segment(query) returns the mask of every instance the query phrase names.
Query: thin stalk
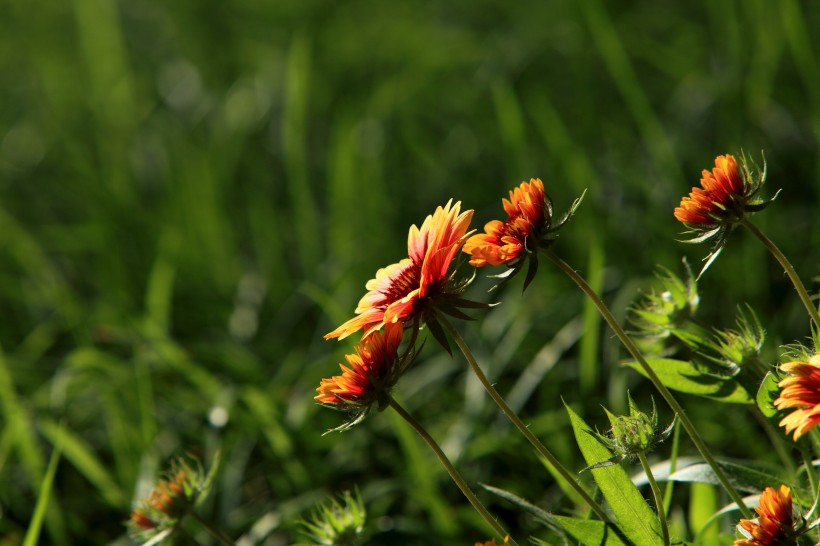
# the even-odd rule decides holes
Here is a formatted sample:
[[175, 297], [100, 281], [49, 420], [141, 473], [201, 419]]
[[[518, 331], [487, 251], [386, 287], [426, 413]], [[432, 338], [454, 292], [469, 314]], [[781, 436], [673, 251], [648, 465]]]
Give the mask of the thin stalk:
[[812, 302], [810, 297], [794, 268], [786, 257], [770, 239], [745, 217], [743, 217], [740, 222], [752, 232], [764, 245], [779, 263], [792, 283], [800, 299], [816, 327], [820, 330], [820, 314]]
[[438, 315], [437, 319], [448, 332], [454, 340], [467, 360], [470, 367], [491, 397], [501, 410], [527, 439], [541, 456], [548, 461], [564, 480], [570, 484], [573, 488], [599, 517], [603, 521], [609, 524], [614, 524], [601, 506], [593, 500], [591, 496], [577, 483], [572, 475], [548, 449], [540, 441], [529, 429], [495, 389], [482, 371], [467, 344], [450, 322], [443, 316]]
[[234, 546], [235, 542], [222, 532], [214, 527], [197, 513], [195, 510], [188, 510], [187, 514], [197, 521], [209, 534], [220, 543], [226, 546]]
[[654, 498], [662, 533], [664, 546], [670, 546], [669, 531], [665, 512], [665, 508], [663, 496], [651, 470], [648, 460], [643, 452], [639, 452], [638, 456], [651, 488]]
[[[671, 475], [677, 470], [677, 462], [680, 446], [680, 427], [675, 426], [673, 433], [673, 438], [670, 459], [669, 475]], [[667, 479], [664, 492], [664, 510], [666, 514], [670, 510], [675, 481]]]
[[663, 383], [648, 363], [637, 346], [627, 334], [601, 299], [582, 277], [571, 267], [559, 257], [547, 249], [546, 254], [563, 272], [567, 274], [586, 295], [592, 300], [607, 323], [631, 355], [640, 365], [646, 375], [654, 385], [675, 413], [697, 449], [706, 462], [712, 469], [718, 480], [739, 508], [746, 519], [752, 519], [753, 515], [750, 510], [745, 504], [742, 497], [732, 485], [705, 444], [703, 440], [677, 400]]
[[812, 457], [807, 446], [803, 445], [801, 451], [803, 459], [803, 462], [812, 493], [812, 498], [817, 498], [818, 492], [818, 478], [813, 463]]
[[[444, 453], [439, 446], [422, 425], [417, 421], [399, 404], [391, 398], [389, 404], [422, 438], [434, 452], [453, 480], [473, 507], [492, 528], [499, 538], [504, 539], [508, 534], [494, 518], [475, 495], [469, 486]], [[510, 537], [509, 544], [517, 546], [516, 542]]]

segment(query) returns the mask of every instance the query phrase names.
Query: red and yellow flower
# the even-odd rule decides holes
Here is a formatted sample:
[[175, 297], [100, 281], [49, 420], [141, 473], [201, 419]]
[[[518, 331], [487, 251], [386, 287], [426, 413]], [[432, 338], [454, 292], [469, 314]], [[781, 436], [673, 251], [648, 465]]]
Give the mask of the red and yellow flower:
[[740, 531], [745, 537], [734, 542], [733, 546], [782, 546], [795, 543], [797, 534], [795, 530], [795, 525], [790, 488], [782, 484], [778, 490], [768, 486], [760, 496], [759, 507], [755, 508], [758, 517], [752, 520], [741, 519], [738, 525]]
[[408, 238], [408, 257], [399, 262], [378, 270], [375, 277], [365, 285], [369, 291], [360, 301], [355, 311], [356, 316], [325, 336], [326, 340], [332, 338], [342, 339], [360, 330], [364, 330], [363, 336], [367, 337], [387, 324], [408, 321], [417, 318], [424, 319], [429, 311], [441, 304], [446, 307], [463, 292], [463, 285], [454, 282], [449, 271], [453, 260], [469, 235], [467, 231], [473, 214], [472, 210], [460, 212], [460, 201], [453, 204], [451, 200], [445, 207], [438, 207], [434, 213], [426, 218], [421, 227], [411, 226]]
[[701, 188], [693, 188], [689, 196], [684, 198], [674, 212], [675, 217], [689, 227], [707, 228], [711, 229], [727, 221], [734, 221], [742, 215], [746, 197], [746, 185], [737, 162], [732, 155], [726, 154], [715, 159], [715, 167], [711, 172], [707, 170], [702, 171]]
[[510, 191], [510, 198], [501, 200], [508, 217], [506, 221], [492, 220], [485, 225], [485, 233], [472, 236], [465, 243], [463, 251], [471, 255], [470, 264], [476, 267], [491, 266], [506, 264], [513, 265], [523, 256], [535, 250], [544, 234], [549, 231], [552, 218], [552, 202], [544, 190], [544, 185], [540, 179], [535, 178], [527, 182], [523, 182], [516, 188]]
[[773, 401], [775, 406], [778, 410], [797, 408], [780, 421], [779, 425], [785, 427], [786, 434], [794, 433], [793, 439], [797, 440], [820, 422], [820, 353], [813, 355], [807, 362], [798, 361], [782, 364], [780, 369], [791, 375], [780, 381], [779, 385], [781, 389], [779, 397]]
[[702, 170], [701, 188], [693, 188], [688, 197], [683, 197], [679, 205], [674, 211], [675, 218], [684, 224], [694, 237], [684, 242], [696, 243], [711, 241], [714, 245], [706, 259], [701, 274], [707, 269], [720, 253], [726, 244], [729, 232], [738, 223], [744, 220], [747, 213], [758, 212], [768, 206], [776, 197], [763, 201], [756, 197], [766, 178], [765, 160], [762, 171], [742, 155], [739, 162], [730, 153], [715, 158], [715, 166], [712, 171]]
[[355, 348], [355, 354], [346, 355], [348, 366], [340, 364], [342, 375], [322, 380], [315, 400], [320, 403], [339, 409], [366, 413], [373, 403], [378, 403], [380, 408], [385, 406], [389, 400], [390, 391], [398, 380], [405, 367], [398, 354], [398, 349], [402, 339], [403, 328], [401, 323], [390, 323], [385, 326], [383, 333], [378, 331], [363, 339]]

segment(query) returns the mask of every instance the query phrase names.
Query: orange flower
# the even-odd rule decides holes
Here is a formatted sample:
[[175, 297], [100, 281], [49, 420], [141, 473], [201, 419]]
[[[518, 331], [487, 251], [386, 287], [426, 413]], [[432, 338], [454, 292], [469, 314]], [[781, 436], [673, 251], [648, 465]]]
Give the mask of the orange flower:
[[470, 264], [476, 267], [481, 267], [489, 265], [514, 264], [524, 254], [534, 251], [539, 243], [542, 236], [549, 230], [552, 217], [552, 202], [545, 192], [541, 179], [531, 179], [529, 183], [525, 182], [510, 192], [510, 200], [502, 199], [503, 205], [508, 217], [507, 221], [492, 220], [485, 225], [485, 233], [471, 236], [464, 246], [463, 251], [471, 255]]
[[350, 368], [340, 364], [342, 375], [323, 380], [317, 389], [318, 395], [314, 398], [317, 402], [347, 411], [355, 411], [364, 415], [374, 402], [378, 402], [381, 408], [389, 402], [389, 393], [405, 368], [398, 357], [398, 348], [402, 339], [403, 326], [399, 323], [391, 323], [385, 326], [384, 333], [376, 332], [361, 341], [355, 348], [356, 353], [345, 356]]
[[165, 478], [159, 479], [147, 497], [142, 500], [132, 512], [128, 525], [131, 532], [135, 537], [145, 538], [155, 536], [161, 532], [175, 528], [182, 518], [192, 510], [200, 498], [207, 494], [207, 479], [199, 468], [194, 468], [181, 459], [177, 459], [172, 466], [172, 472]]
[[715, 168], [710, 172], [706, 170], [702, 170], [701, 188], [693, 188], [689, 196], [682, 199], [679, 207], [675, 209], [674, 214], [677, 219], [690, 227], [695, 226], [704, 226], [708, 228], [714, 228], [726, 221], [731, 221], [742, 216], [746, 185], [737, 162], [732, 155], [726, 154], [715, 159]]
[[780, 381], [781, 392], [779, 397], [773, 403], [779, 410], [791, 408], [798, 408], [782, 419], [778, 425], [785, 427], [786, 434], [790, 434], [793, 430], [795, 441], [820, 422], [820, 353], [813, 355], [807, 362], [791, 362], [781, 365], [781, 369], [791, 375]]
[[700, 274], [706, 271], [725, 246], [732, 227], [744, 219], [746, 213], [757, 212], [764, 209], [775, 199], [776, 195], [765, 202], [756, 197], [766, 178], [765, 160], [762, 171], [742, 155], [739, 164], [732, 155], [726, 154], [715, 159], [715, 166], [712, 171], [702, 170], [701, 188], [693, 188], [689, 196], [682, 199], [679, 206], [674, 211], [675, 218], [682, 222], [694, 237], [684, 242], [696, 243], [712, 241], [713, 247], [705, 262]]
[[453, 259], [468, 236], [467, 230], [473, 214], [471, 209], [460, 214], [460, 202], [449, 201], [444, 208], [438, 207], [434, 213], [426, 218], [420, 229], [413, 225], [408, 236], [408, 257], [399, 262], [378, 270], [375, 277], [365, 285], [369, 292], [360, 300], [355, 312], [357, 316], [325, 335], [325, 339], [334, 338], [342, 339], [364, 328], [364, 338], [388, 324], [407, 321], [413, 318], [424, 319], [430, 310], [440, 305], [446, 311], [454, 304], [459, 303], [457, 298], [463, 291], [463, 284], [455, 283], [448, 272]]
[[769, 487], [760, 495], [759, 506], [755, 510], [758, 516], [755, 520], [741, 519], [738, 525], [740, 531], [746, 538], [736, 540], [732, 546], [778, 546], [796, 543], [797, 534], [794, 529], [794, 517], [792, 509], [792, 500], [789, 486], [781, 485], [779, 490]]

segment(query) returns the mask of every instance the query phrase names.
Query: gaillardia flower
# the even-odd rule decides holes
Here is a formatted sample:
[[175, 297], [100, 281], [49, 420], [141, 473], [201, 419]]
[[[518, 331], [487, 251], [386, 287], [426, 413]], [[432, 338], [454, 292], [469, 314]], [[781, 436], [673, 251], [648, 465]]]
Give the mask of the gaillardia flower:
[[508, 217], [505, 221], [493, 220], [485, 224], [485, 233], [474, 235], [468, 239], [462, 251], [471, 255], [470, 264], [477, 267], [505, 265], [511, 268], [510, 276], [520, 271], [527, 257], [530, 261], [530, 272], [528, 282], [534, 274], [537, 263], [535, 254], [539, 247], [545, 247], [552, 243], [557, 236], [556, 232], [566, 221], [581, 201], [577, 199], [571, 209], [557, 225], [553, 225], [553, 207], [551, 199], [545, 192], [543, 182], [535, 177], [528, 182], [523, 182], [509, 193], [510, 198], [501, 200]]
[[503, 205], [508, 217], [507, 221], [493, 220], [485, 224], [485, 233], [472, 236], [465, 244], [463, 251], [471, 255], [470, 264], [476, 267], [481, 267], [489, 265], [514, 264], [522, 255], [534, 250], [542, 233], [549, 229], [552, 216], [552, 204], [544, 189], [541, 179], [533, 179], [529, 182], [523, 182], [516, 188], [510, 192], [510, 199], [502, 199]]
[[794, 431], [793, 440], [797, 440], [820, 422], [820, 353], [813, 355], [806, 363], [800, 361], [785, 363], [780, 366], [781, 370], [792, 375], [780, 381], [778, 385], [781, 389], [779, 397], [774, 400], [774, 406], [779, 410], [797, 408], [780, 421], [779, 425], [785, 427], [785, 433], [789, 434]]
[[453, 314], [464, 301], [459, 298], [466, 286], [466, 282], [456, 282], [449, 270], [452, 262], [468, 236], [467, 230], [474, 213], [470, 210], [460, 213], [460, 201], [453, 204], [451, 200], [445, 207], [438, 207], [433, 215], [427, 217], [420, 228], [412, 225], [408, 238], [408, 258], [377, 271], [376, 276], [365, 285], [369, 291], [360, 301], [355, 311], [356, 316], [325, 336], [325, 338], [343, 338], [364, 328], [364, 338], [390, 323], [405, 322], [415, 319], [426, 320], [435, 309]]
[[390, 392], [402, 374], [412, 361], [414, 354], [399, 356], [398, 349], [402, 339], [403, 327], [402, 323], [388, 323], [382, 332], [376, 331], [362, 340], [355, 348], [355, 354], [345, 355], [349, 366], [340, 364], [342, 375], [322, 380], [314, 400], [329, 407], [353, 413], [355, 417], [339, 429], [345, 429], [356, 424], [362, 420], [375, 403], [380, 411], [387, 406], [390, 400]]
[[766, 177], [765, 159], [762, 171], [754, 164], [750, 165], [745, 156], [741, 156], [740, 163], [730, 153], [715, 158], [715, 166], [712, 171], [702, 170], [701, 188], [693, 188], [688, 197], [682, 198], [679, 206], [674, 211], [675, 218], [682, 222], [694, 237], [686, 242], [697, 243], [709, 240], [713, 241], [713, 248], [701, 273], [706, 270], [725, 245], [728, 234], [732, 227], [743, 219], [747, 213], [760, 211], [771, 203], [776, 196], [765, 202], [757, 197]]
[[795, 543], [800, 532], [795, 530], [795, 520], [792, 507], [792, 499], [789, 486], [781, 485], [778, 491], [768, 486], [760, 496], [759, 507], [754, 508], [758, 516], [755, 520], [741, 519], [738, 525], [738, 529], [745, 538], [739, 539], [734, 542], [733, 546], [783, 546]]
[[200, 500], [207, 494], [212, 473], [206, 477], [200, 469], [191, 466], [183, 459], [177, 459], [172, 466], [172, 470], [168, 477], [158, 480], [148, 496], [141, 501], [133, 511], [128, 524], [132, 534], [141, 538], [148, 538], [163, 532], [170, 534], [182, 518], [197, 505]]

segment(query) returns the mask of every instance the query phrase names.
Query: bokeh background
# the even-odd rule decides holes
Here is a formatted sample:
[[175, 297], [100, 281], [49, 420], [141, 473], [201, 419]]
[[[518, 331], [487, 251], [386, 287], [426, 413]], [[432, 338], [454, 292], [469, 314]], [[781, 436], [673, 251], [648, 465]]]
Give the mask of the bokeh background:
[[[18, 544], [26, 532], [54, 444], [63, 448], [41, 544], [129, 544], [122, 521], [171, 457], [191, 451], [208, 461], [218, 446], [224, 455], [214, 490], [202, 512], [243, 544], [290, 545], [298, 540], [296, 520], [331, 493], [358, 487], [368, 508], [372, 544], [468, 544], [490, 537], [419, 438], [388, 411], [343, 434], [321, 435], [344, 418], [311, 400], [320, 379], [334, 374], [352, 342], [323, 341], [322, 335], [349, 317], [375, 270], [405, 256], [407, 229], [452, 197], [475, 211], [474, 228], [501, 214], [500, 199], [522, 180], [541, 177], [560, 212], [586, 189], [585, 202], [554, 248], [597, 287], [621, 318], [659, 264], [681, 274], [683, 255], [696, 267], [708, 248], [683, 245], [672, 210], [718, 154], [765, 151], [770, 171], [765, 197], [782, 188], [778, 201], [754, 220], [789, 255], [808, 286], [820, 270], [818, 130], [820, 126], [820, 3], [794, 0], [610, 1], [295, 1], [5, 0], [0, 11], [0, 355], [0, 544]], [[622, 352], [571, 283], [546, 262], [522, 299], [520, 280], [489, 296], [483, 275], [470, 290], [473, 298], [504, 303], [459, 326], [492, 378], [540, 437], [572, 468], [580, 467], [560, 397], [601, 427], [602, 405], [623, 410], [626, 389], [645, 399], [651, 391], [637, 375], [618, 366]], [[497, 484], [559, 514], [573, 505], [468, 374], [464, 361], [429, 343], [396, 394], [443, 445], [470, 482]], [[782, 272], [749, 233], [738, 231], [700, 284], [703, 323], [732, 327], [737, 304], [750, 303], [770, 332], [764, 352], [773, 363], [780, 344], [806, 339], [806, 317]], [[710, 444], [722, 455], [767, 461], [772, 451], [747, 407], [731, 407], [719, 423], [708, 403], [683, 397]], [[540, 529], [508, 503], [481, 496], [520, 536]]]

